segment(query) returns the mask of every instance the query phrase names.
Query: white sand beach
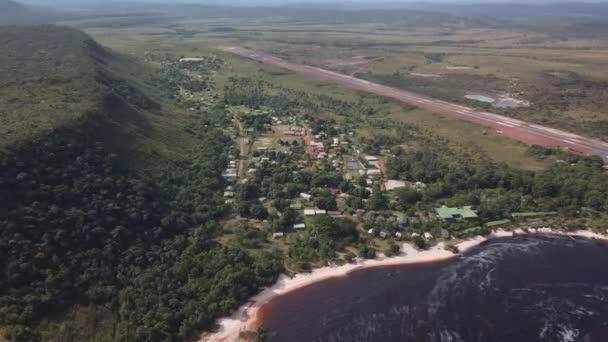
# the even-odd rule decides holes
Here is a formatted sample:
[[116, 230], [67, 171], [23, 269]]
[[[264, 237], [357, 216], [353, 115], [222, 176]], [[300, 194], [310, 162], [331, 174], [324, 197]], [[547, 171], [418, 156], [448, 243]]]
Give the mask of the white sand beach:
[[[417, 250], [410, 243], [404, 243], [401, 249], [402, 255], [390, 258], [380, 257], [376, 259], [359, 261], [355, 263], [338, 266], [329, 266], [316, 269], [309, 273], [301, 273], [291, 278], [282, 274], [274, 285], [263, 290], [238, 309], [231, 317], [222, 318], [217, 321], [219, 328], [215, 333], [202, 333], [199, 342], [228, 342], [239, 341], [239, 335], [243, 332], [257, 329], [257, 320], [256, 316], [260, 308], [274, 298], [289, 292], [326, 279], [346, 276], [354, 270], [383, 266], [431, 262], [444, 260], [458, 256], [445, 248], [444, 243], [440, 243], [428, 250], [422, 251]], [[586, 238], [608, 240], [608, 235], [597, 234], [590, 231], [576, 231], [572, 232], [558, 231], [547, 228], [540, 228], [527, 232], [521, 229], [512, 231], [498, 230], [486, 237], [479, 236], [457, 244], [458, 250], [462, 253], [490, 239], [516, 235], [533, 234], [550, 234], [585, 237]]]

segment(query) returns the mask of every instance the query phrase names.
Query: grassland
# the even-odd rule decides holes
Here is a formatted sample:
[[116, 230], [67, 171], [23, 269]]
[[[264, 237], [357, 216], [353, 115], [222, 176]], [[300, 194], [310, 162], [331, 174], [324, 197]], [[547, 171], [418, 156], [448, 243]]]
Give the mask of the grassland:
[[[151, 54], [168, 54], [174, 56], [195, 56], [215, 54], [226, 60], [230, 68], [215, 78], [219, 90], [230, 76], [255, 76], [284, 87], [351, 100], [361, 97], [358, 93], [219, 52], [218, 46], [239, 45], [264, 50], [291, 61], [328, 68], [472, 106], [488, 109], [518, 118], [601, 138], [608, 132], [607, 98], [603, 87], [608, 80], [608, 41], [598, 36], [568, 36], [568, 25], [579, 25], [578, 21], [567, 22], [544, 20], [540, 23], [521, 22], [496, 25], [481, 21], [458, 25], [454, 23], [438, 25], [432, 21], [416, 26], [397, 21], [381, 23], [371, 20], [332, 22], [328, 20], [291, 20], [287, 17], [221, 17], [177, 19], [117, 28], [108, 28], [98, 23], [86, 30], [103, 44], [119, 51], [143, 58]], [[532, 169], [542, 168], [543, 164], [526, 156], [524, 146], [477, 127], [386, 101], [379, 104], [380, 111], [395, 121], [419, 124], [455, 143], [478, 146], [481, 153], [514, 166]], [[466, 94], [480, 94], [490, 96], [508, 95], [531, 102], [531, 107], [514, 109], [500, 109], [465, 99]]]

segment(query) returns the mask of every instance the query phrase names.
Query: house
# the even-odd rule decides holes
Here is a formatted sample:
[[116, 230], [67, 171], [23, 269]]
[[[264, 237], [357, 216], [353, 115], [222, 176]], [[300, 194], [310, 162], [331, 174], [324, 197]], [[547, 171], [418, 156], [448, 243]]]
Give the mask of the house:
[[284, 233], [282, 232], [276, 232], [278, 233], [273, 233], [273, 239], [280, 239], [284, 237]]
[[384, 187], [386, 191], [389, 191], [397, 189], [406, 187], [406, 182], [398, 180], [388, 180], [384, 183]]
[[228, 168], [223, 172], [222, 177], [228, 182], [232, 182], [236, 181], [237, 177], [237, 170], [234, 168]]
[[304, 193], [300, 193], [300, 198], [305, 199], [303, 200], [307, 200], [307, 201], [312, 199], [312, 195], [310, 194]]
[[459, 208], [451, 208], [444, 205], [440, 208], [435, 208], [436, 212], [440, 219], [444, 220], [463, 219], [474, 219], [479, 217], [474, 209], [473, 211], [471, 206], [467, 206]]
[[379, 169], [371, 169], [367, 170], [366, 174], [371, 177], [378, 177], [382, 176], [382, 171]]
[[294, 224], [293, 227], [295, 229], [305, 229], [306, 227], [305, 223], [300, 223], [298, 224]]
[[307, 216], [315, 216], [316, 214], [316, 210], [314, 209], [304, 209], [304, 215]]

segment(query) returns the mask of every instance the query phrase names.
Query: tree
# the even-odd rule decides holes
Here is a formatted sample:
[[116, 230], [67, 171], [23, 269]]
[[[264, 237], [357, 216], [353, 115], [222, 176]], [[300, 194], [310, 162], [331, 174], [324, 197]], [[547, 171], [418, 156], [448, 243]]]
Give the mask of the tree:
[[422, 199], [422, 194], [415, 190], [410, 188], [401, 188], [397, 189], [395, 194], [398, 200], [400, 205], [404, 208], [408, 208], [413, 206]]
[[370, 210], [384, 210], [388, 209], [388, 204], [389, 204], [387, 199], [382, 192], [378, 191], [374, 191], [368, 200], [367, 205], [367, 209]]
[[253, 204], [250, 209], [250, 213], [252, 217], [257, 219], [260, 220], [264, 220], [268, 218], [268, 212], [266, 208], [263, 205], [259, 204]]
[[374, 248], [369, 246], [367, 243], [360, 243], [357, 248], [358, 252], [358, 256], [365, 259], [374, 259], [376, 256], [376, 252]]

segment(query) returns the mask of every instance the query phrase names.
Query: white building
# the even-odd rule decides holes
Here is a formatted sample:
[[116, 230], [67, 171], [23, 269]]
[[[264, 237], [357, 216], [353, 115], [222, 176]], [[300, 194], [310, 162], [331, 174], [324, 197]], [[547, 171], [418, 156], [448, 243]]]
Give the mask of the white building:
[[307, 216], [315, 216], [316, 212], [316, 210], [314, 209], [304, 209], [304, 215]]
[[311, 200], [312, 196], [311, 194], [304, 193], [300, 193], [300, 198], [304, 199], [305, 200]]

